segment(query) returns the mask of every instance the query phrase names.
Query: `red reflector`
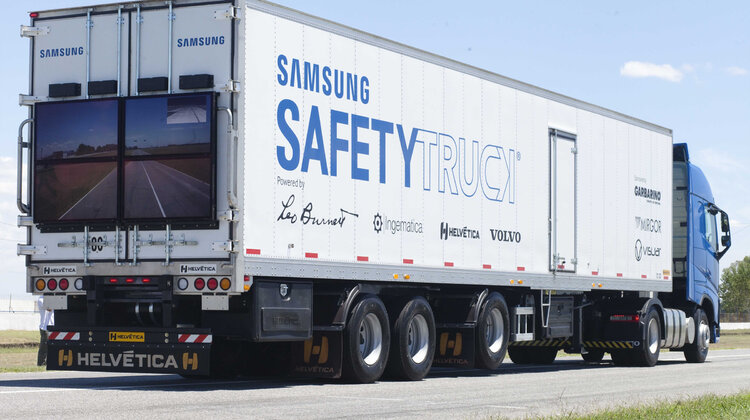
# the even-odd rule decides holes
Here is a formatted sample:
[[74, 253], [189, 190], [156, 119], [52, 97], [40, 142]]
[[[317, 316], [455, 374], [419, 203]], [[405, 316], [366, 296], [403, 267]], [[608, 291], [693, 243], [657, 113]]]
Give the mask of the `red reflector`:
[[369, 261], [369, 257], [365, 256], [357, 256], [357, 261], [362, 262], [367, 262]]
[[483, 264], [483, 269], [491, 269], [491, 265], [489, 264]]
[[48, 289], [51, 290], [55, 290], [57, 287], [57, 281], [54, 279], [49, 279], [47, 285]]
[[143, 278], [142, 281], [144, 283], [150, 283], [151, 281], [151, 279], [149, 278]]
[[69, 281], [65, 278], [64, 278], [59, 281], [59, 288], [62, 290], [67, 290], [69, 286]]
[[454, 265], [454, 263], [452, 262], [444, 262], [444, 265], [447, 267], [453, 267]]
[[207, 283], [207, 285], [208, 289], [213, 290], [215, 290], [218, 286], [218, 282], [216, 278], [210, 278]]
[[306, 258], [318, 258], [318, 253], [306, 252], [305, 255]]
[[617, 273], [617, 277], [623, 277], [623, 274], [621, 273]]
[[413, 259], [403, 259], [403, 263], [406, 264], [412, 264], [414, 263]]
[[248, 282], [250, 281], [250, 277], [249, 275], [245, 275], [244, 278], [244, 282]]
[[595, 276], [599, 274], [598, 271], [592, 271], [592, 275], [593, 275]]
[[640, 276], [642, 277], [641, 278], [645, 279], [648, 277], [644, 274]]
[[39, 15], [40, 14], [36, 12], [32, 12], [28, 15], [32, 18], [37, 18]]
[[525, 271], [525, 267], [519, 266], [517, 267], [517, 271]]
[[261, 252], [260, 249], [246, 249], [246, 253], [252, 255], [260, 255]]
[[132, 278], [126, 278], [126, 283], [133, 283], [134, 281], [134, 279]]
[[616, 315], [611, 315], [610, 317], [610, 321], [613, 322], [639, 322], [640, 318], [640, 316], [636, 314], [637, 315], [626, 315], [618, 314]]
[[110, 278], [109, 281], [110, 283], [114, 283], [113, 284], [118, 282], [118, 279], [116, 278]]
[[197, 278], [194, 283], [194, 287], [198, 290], [202, 290], [205, 286], [205, 280], [202, 278]]

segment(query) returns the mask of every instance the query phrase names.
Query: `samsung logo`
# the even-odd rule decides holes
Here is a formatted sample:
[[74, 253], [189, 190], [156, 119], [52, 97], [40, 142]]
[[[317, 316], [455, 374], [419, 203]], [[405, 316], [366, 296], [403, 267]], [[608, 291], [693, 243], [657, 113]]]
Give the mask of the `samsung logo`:
[[63, 48], [41, 49], [40, 52], [40, 58], [60, 57], [73, 56], [84, 55], [84, 47], [80, 46], [78, 47]]
[[179, 38], [177, 41], [177, 48], [190, 47], [208, 46], [215, 45], [223, 45], [225, 42], [225, 36], [207, 36], [203, 37]]

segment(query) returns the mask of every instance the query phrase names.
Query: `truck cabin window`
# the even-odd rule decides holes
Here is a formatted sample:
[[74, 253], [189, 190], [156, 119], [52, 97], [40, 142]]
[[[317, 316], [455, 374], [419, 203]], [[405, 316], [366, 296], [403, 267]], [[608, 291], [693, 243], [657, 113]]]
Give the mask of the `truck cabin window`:
[[41, 103], [36, 106], [35, 142], [34, 211], [35, 221], [43, 222], [116, 219], [117, 213], [118, 100], [98, 100], [96, 101], [60, 103]]
[[34, 197], [34, 220], [39, 223], [128, 221], [203, 220], [213, 217], [214, 176], [214, 95], [200, 94], [121, 98], [98, 100], [41, 103], [36, 105]]
[[706, 241], [708, 242], [713, 252], [718, 252], [718, 237], [716, 223], [716, 215], [708, 210], [707, 206], [704, 206], [703, 209], [705, 230], [704, 231]]

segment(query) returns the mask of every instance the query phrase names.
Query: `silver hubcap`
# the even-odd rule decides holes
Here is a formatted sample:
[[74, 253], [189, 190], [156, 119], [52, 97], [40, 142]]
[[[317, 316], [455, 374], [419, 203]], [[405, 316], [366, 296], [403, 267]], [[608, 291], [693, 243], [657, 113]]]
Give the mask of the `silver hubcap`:
[[659, 328], [658, 321], [653, 318], [649, 321], [648, 330], [648, 335], [647, 339], [649, 344], [648, 347], [651, 354], [657, 353], [660, 338], [659, 335]]
[[410, 320], [408, 327], [407, 338], [407, 348], [409, 356], [415, 364], [420, 364], [426, 359], [429, 345], [429, 330], [427, 322], [423, 315], [419, 314]]
[[487, 318], [487, 323], [485, 333], [486, 339], [490, 352], [495, 353], [499, 352], [501, 350], [504, 336], [504, 327], [502, 314], [498, 308], [493, 308], [490, 312]]
[[697, 344], [700, 351], [704, 351], [708, 348], [710, 339], [710, 332], [709, 327], [705, 321], [701, 320], [698, 330]]
[[372, 313], [368, 313], [361, 322], [359, 332], [359, 348], [360, 354], [364, 362], [370, 366], [374, 365], [380, 358], [382, 347], [382, 343], [383, 339], [382, 334], [382, 330], [378, 316]]

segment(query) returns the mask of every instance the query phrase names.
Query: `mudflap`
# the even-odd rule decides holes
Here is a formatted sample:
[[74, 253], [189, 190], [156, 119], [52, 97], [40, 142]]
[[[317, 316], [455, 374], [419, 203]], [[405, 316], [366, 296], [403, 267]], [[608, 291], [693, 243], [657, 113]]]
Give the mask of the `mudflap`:
[[324, 328], [314, 327], [312, 338], [307, 340], [293, 343], [291, 351], [291, 374], [295, 376], [301, 376], [323, 378], [340, 378], [342, 369], [343, 347], [343, 329], [334, 327]]
[[450, 367], [473, 368], [475, 364], [475, 329], [473, 325], [469, 324], [450, 325], [446, 324], [436, 326], [436, 350], [432, 366], [443, 367]]
[[[103, 333], [95, 332], [90, 336], [81, 332], [79, 337], [89, 337], [91, 341], [65, 340], [48, 340], [47, 370], [66, 370], [147, 373], [171, 373], [199, 376], [209, 375], [210, 369], [210, 343], [194, 343], [180, 342], [175, 334], [163, 332], [158, 334], [161, 338], [161, 344], [148, 338], [158, 335], [151, 332], [146, 333], [136, 332], [110, 332], [110, 339], [97, 340]], [[126, 340], [138, 340], [138, 342], [114, 342], [118, 334]], [[174, 335], [175, 339], [166, 338]]]

